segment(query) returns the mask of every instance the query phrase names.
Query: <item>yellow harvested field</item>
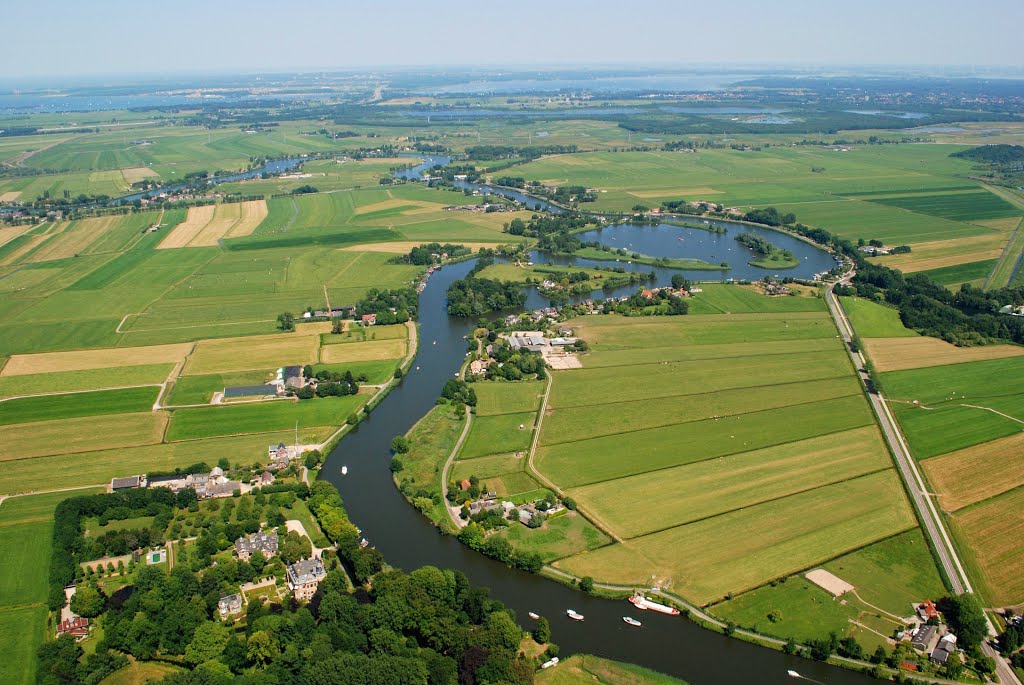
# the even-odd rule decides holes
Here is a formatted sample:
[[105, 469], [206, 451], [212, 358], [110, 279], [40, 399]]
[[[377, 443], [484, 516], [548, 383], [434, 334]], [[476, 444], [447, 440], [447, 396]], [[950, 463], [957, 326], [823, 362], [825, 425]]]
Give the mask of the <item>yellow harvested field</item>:
[[985, 606], [1005, 606], [1014, 605], [1024, 601], [1024, 573], [1021, 573], [1020, 560], [1024, 554], [1024, 489], [1019, 489], [954, 514], [952, 520], [968, 543], [981, 574], [984, 587], [982, 593], [986, 601]]
[[29, 374], [60, 372], [178, 362], [184, 360], [193, 347], [193, 343], [170, 344], [140, 347], [110, 348], [87, 350], [13, 355], [4, 366], [0, 375], [5, 377]]
[[1000, 255], [1008, 239], [1008, 235], [1004, 233], [994, 233], [987, 235], [941, 241], [931, 241], [913, 244], [913, 251], [907, 254], [884, 256], [877, 259], [880, 264], [907, 272], [912, 272], [996, 258]]
[[228, 233], [226, 237], [239, 237], [251, 235], [253, 232], [268, 215], [268, 209], [265, 200], [253, 200], [240, 203], [240, 216], [239, 220]]
[[699, 201], [702, 196], [722, 194], [723, 191], [705, 187], [699, 188], [667, 189], [661, 189], [645, 191], [632, 191], [628, 194], [641, 198], [656, 198], [670, 196], [677, 196], [691, 198], [695, 201]]
[[111, 215], [78, 220], [66, 225], [40, 249], [30, 257], [28, 261], [39, 262], [73, 257], [105, 234], [119, 222], [122, 217], [118, 215]]
[[185, 375], [191, 375], [280, 368], [289, 365], [311, 364], [316, 362], [319, 345], [319, 335], [278, 334], [274, 335], [208, 340], [200, 341], [189, 358], [184, 370]]
[[1019, 221], [1016, 217], [1006, 217], [1005, 218], [1001, 218], [982, 220], [977, 220], [970, 222], [972, 223], [1008, 232], [1015, 230], [1018, 225]]
[[[296, 322], [296, 332], [300, 335], [317, 335], [331, 333], [333, 325], [331, 321], [319, 321], [307, 323]], [[343, 323], [347, 329], [350, 320], [345, 320]]]
[[569, 557], [554, 563], [556, 567], [601, 581], [627, 585], [650, 585], [652, 575], [671, 581], [673, 591], [702, 605], [763, 585], [773, 579], [813, 567], [837, 556], [915, 527], [916, 521], [894, 469], [888, 470], [778, 499]]
[[136, 167], [124, 169], [121, 172], [126, 182], [130, 184], [135, 183], [152, 177], [156, 177], [159, 175], [148, 167]]
[[946, 511], [956, 511], [966, 506], [998, 495], [1024, 485], [1024, 432], [928, 459], [921, 462], [931, 484], [938, 495], [940, 505]]
[[1, 246], [35, 227], [29, 223], [28, 225], [18, 226], [0, 227], [0, 246]]
[[343, 363], [363, 361], [398, 359], [405, 357], [407, 350], [407, 341], [400, 339], [390, 339], [386, 340], [374, 340], [356, 343], [329, 345], [322, 348], [320, 362], [325, 363]]
[[185, 247], [194, 239], [213, 218], [217, 205], [206, 205], [197, 207], [190, 207], [187, 213], [186, 220], [178, 225], [157, 245], [157, 249], [169, 249]]
[[938, 338], [921, 337], [881, 338], [865, 339], [863, 343], [865, 350], [879, 372], [884, 372], [1004, 358], [1024, 355], [1024, 347], [1009, 345], [992, 345], [964, 348], [955, 346]]
[[169, 416], [167, 412], [149, 412], [88, 417], [0, 426], [0, 462], [63, 454], [155, 444], [160, 442]]
[[19, 261], [21, 257], [34, 249], [39, 245], [50, 237], [49, 233], [32, 237], [22, 245], [8, 254], [7, 256], [0, 261], [0, 265], [13, 264]]
[[12, 202], [18, 199], [21, 195], [21, 191], [8, 191], [0, 194], [0, 202]]
[[240, 204], [236, 203], [216, 205], [212, 218], [188, 244], [188, 247], [212, 247], [217, 245], [219, 240], [228, 234], [239, 222], [241, 218]]
[[[370, 243], [347, 246], [339, 249], [343, 251], [362, 252], [370, 251], [375, 252], [393, 254], [406, 254], [415, 247], [425, 244], [425, 241], [394, 241], [392, 242]], [[463, 245], [472, 250], [477, 251], [482, 248], [492, 248], [503, 243], [499, 242], [470, 242], [458, 241], [457, 244]]]

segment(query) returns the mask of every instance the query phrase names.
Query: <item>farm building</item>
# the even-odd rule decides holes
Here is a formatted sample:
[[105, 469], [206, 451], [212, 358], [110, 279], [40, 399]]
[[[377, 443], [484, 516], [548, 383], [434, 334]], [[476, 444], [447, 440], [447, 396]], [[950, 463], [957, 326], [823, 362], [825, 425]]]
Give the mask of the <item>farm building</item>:
[[287, 581], [289, 589], [293, 591], [296, 600], [308, 600], [313, 597], [321, 580], [326, 576], [326, 570], [320, 558], [303, 559], [287, 566]]
[[110, 485], [110, 492], [117, 492], [126, 490], [146, 487], [147, 483], [145, 474], [136, 476], [119, 478], [112, 478]]
[[927, 651], [931, 649], [937, 635], [937, 627], [932, 625], [921, 625], [912, 633], [911, 643], [914, 648], [923, 651]]
[[225, 387], [223, 391], [224, 398], [231, 398], [274, 395], [278, 394], [279, 388], [276, 384], [261, 384], [263, 385], [241, 386]]

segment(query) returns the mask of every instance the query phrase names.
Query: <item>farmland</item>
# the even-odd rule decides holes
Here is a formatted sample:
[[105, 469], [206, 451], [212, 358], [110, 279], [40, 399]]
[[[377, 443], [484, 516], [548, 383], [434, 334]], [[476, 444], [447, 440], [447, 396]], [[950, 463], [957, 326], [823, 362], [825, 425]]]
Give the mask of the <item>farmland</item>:
[[[744, 592], [917, 526], [890, 458], [829, 318], [816, 311], [788, 312], [773, 310], [774, 301], [761, 297], [766, 311], [688, 316], [654, 321], [612, 317], [577, 319], [571, 325], [592, 346], [580, 369], [555, 372], [535, 468], [577, 501], [579, 510], [621, 541], [556, 560], [555, 567], [623, 585], [643, 583], [652, 576], [690, 600], [707, 605], [727, 594]], [[738, 535], [767, 519], [773, 527], [750, 539]], [[825, 623], [801, 613], [819, 636]], [[828, 500], [827, 512], [808, 514]], [[493, 457], [495, 471], [509, 458]], [[758, 299], [745, 300], [753, 310]]]
[[864, 341], [864, 346], [879, 372], [898, 371], [933, 366], [940, 366], [979, 361], [1024, 356], [1024, 348], [1011, 345], [989, 345], [974, 347], [957, 347], [939, 339], [927, 337], [871, 338]]

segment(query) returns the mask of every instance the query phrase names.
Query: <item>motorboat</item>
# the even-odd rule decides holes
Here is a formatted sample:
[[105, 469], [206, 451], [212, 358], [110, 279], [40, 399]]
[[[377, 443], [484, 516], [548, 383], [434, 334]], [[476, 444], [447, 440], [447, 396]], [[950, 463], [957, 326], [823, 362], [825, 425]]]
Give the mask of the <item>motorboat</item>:
[[566, 614], [570, 619], [578, 621], [584, 621], [584, 616], [572, 609], [567, 609]]
[[636, 627], [640, 627], [642, 624], [641, 622], [633, 618], [628, 616], [624, 616], [622, 620], [629, 625]]

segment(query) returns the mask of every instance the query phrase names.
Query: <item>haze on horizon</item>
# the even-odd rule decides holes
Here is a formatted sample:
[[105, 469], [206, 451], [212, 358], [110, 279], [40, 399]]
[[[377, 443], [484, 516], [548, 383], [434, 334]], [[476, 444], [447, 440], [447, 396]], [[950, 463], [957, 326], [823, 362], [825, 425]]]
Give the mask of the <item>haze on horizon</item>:
[[397, 0], [382, 4], [311, 0], [295, 6], [266, 0], [202, 2], [190, 0], [164, 5], [113, 0], [104, 3], [45, 0], [41, 3], [16, 3], [4, 8], [6, 27], [32, 27], [28, 30], [8, 30], [0, 44], [0, 79], [129, 74], [228, 73], [359, 68], [386, 65], [425, 65], [676, 64], [680, 66], [696, 64], [907, 65], [1022, 67], [1018, 31], [1024, 23], [1024, 4], [1018, 0], [981, 0], [969, 6], [950, 0], [865, 0], [855, 5], [817, 0], [734, 0], [727, 4], [633, 0], [629, 2], [606, 0], [522, 0], [503, 6], [460, 2]]

